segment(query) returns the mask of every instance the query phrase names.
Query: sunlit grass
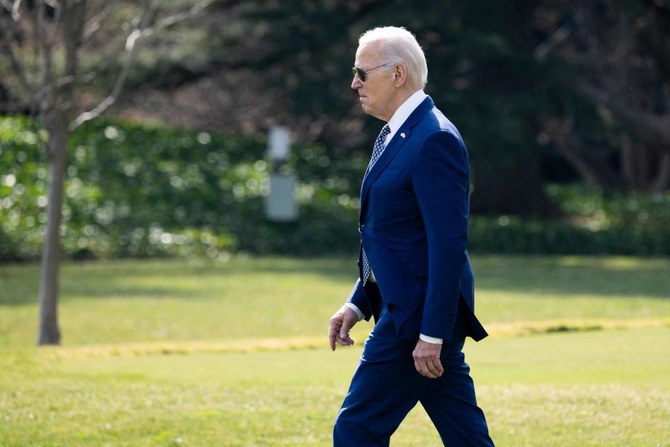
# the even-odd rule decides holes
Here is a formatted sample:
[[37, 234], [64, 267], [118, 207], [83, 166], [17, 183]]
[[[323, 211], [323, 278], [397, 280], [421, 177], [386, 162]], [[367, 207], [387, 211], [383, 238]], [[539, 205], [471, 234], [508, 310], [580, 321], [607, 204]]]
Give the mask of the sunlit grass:
[[[38, 267], [29, 265], [0, 266], [0, 446], [328, 446], [333, 422], [371, 325], [363, 322], [356, 327], [355, 347], [329, 352], [325, 338], [328, 318], [348, 295], [357, 269], [350, 259], [234, 258], [227, 262], [195, 261], [125, 261], [66, 264], [63, 269], [60, 313], [64, 344], [60, 347], [34, 348]], [[670, 446], [670, 274], [670, 259], [472, 256], [477, 277], [477, 311], [492, 335], [481, 343], [467, 342], [465, 350], [494, 439], [499, 447], [632, 446]], [[395, 435], [391, 445], [424, 447], [441, 445], [423, 409], [416, 407]]]
[[[204, 261], [125, 261], [66, 264], [62, 268], [60, 318], [64, 345], [237, 339], [244, 338], [323, 337], [328, 319], [349, 294], [357, 271], [353, 259], [332, 259], [234, 258], [227, 262]], [[525, 327], [532, 329], [565, 325], [608, 325], [647, 321], [668, 321], [670, 315], [670, 259], [574, 257], [506, 257], [473, 255], [477, 289], [477, 313], [490, 331], [513, 332]], [[0, 346], [31, 346], [36, 339], [38, 266], [0, 266]], [[356, 329], [356, 337], [363, 340], [371, 325], [363, 324]]]
[[[174, 355], [152, 354], [54, 358], [48, 350], [6, 351], [0, 363], [5, 373], [0, 381], [0, 437], [6, 445], [157, 446], [171, 445], [218, 446], [329, 446], [332, 423], [360, 353], [359, 347], [331, 352], [325, 348]], [[494, 337], [482, 343], [468, 343], [465, 350], [477, 384], [480, 404], [486, 411], [491, 430], [498, 446], [563, 446], [570, 445], [645, 446], [668, 445], [667, 421], [670, 417], [670, 353], [666, 342], [670, 337], [670, 329], [641, 329], [633, 330], [563, 333], [516, 337]], [[417, 406], [394, 437], [394, 446], [439, 446], [439, 440], [423, 410]]]

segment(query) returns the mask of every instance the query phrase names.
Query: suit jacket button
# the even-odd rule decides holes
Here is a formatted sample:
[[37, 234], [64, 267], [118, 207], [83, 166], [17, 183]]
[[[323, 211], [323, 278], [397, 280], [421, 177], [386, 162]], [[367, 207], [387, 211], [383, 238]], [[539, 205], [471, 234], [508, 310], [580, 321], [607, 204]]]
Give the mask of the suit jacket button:
[[360, 233], [362, 233], [364, 231], [365, 227], [365, 225], [361, 224], [359, 224], [359, 228], [358, 228]]

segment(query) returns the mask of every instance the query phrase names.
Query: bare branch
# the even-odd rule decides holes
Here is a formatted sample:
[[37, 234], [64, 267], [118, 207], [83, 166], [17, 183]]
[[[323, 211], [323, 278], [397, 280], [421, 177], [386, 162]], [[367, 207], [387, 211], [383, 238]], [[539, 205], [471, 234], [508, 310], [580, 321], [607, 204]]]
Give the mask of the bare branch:
[[[53, 23], [58, 24], [60, 23], [63, 12], [63, 8], [61, 6], [60, 2], [52, 0], [44, 0], [46, 5], [51, 6], [54, 10], [54, 16], [51, 20]], [[51, 35], [47, 39], [47, 43], [52, 47], [57, 40], [58, 26], [54, 26], [51, 31]]]
[[665, 191], [670, 185], [670, 153], [666, 153], [661, 155], [661, 160], [656, 180], [652, 183], [651, 190], [653, 192], [659, 193]]
[[547, 40], [543, 42], [539, 45], [533, 50], [533, 55], [536, 60], [540, 62], [543, 62], [551, 51], [562, 42], [568, 38], [572, 32], [572, 26], [564, 25], [553, 32], [551, 36]]
[[164, 29], [194, 17], [201, 13], [205, 8], [212, 4], [214, 0], [203, 0], [192, 6], [187, 10], [168, 17], [160, 21], [152, 27], [149, 26], [157, 12], [160, 5], [160, 0], [153, 0], [143, 15], [135, 21], [135, 27], [126, 40], [125, 46], [126, 54], [122, 67], [116, 79], [110, 94], [93, 109], [79, 115], [70, 125], [70, 130], [74, 130], [82, 124], [99, 116], [115, 103], [124, 85], [129, 70], [136, 58], [138, 52], [144, 39], [152, 35], [156, 30]]
[[174, 25], [180, 22], [188, 20], [197, 16], [198, 15], [211, 4], [215, 1], [213, 0], [204, 0], [199, 2], [194, 5], [189, 9], [180, 13], [173, 15], [162, 20], [158, 22], [154, 29], [164, 29]]
[[[25, 68], [21, 62], [10, 42], [5, 41], [3, 40], [3, 46], [6, 48], [9, 59], [14, 72], [24, 90], [26, 94], [30, 95], [33, 90]], [[8, 36], [8, 40], [13, 39], [13, 33]]]
[[621, 119], [631, 124], [633, 128], [643, 137], [656, 143], [660, 143], [659, 150], [666, 152], [670, 152], [670, 115], [657, 115], [634, 106], [624, 101], [620, 95], [611, 94], [607, 91], [585, 80], [576, 80], [576, 86], [577, 90], [598, 104], [605, 106]]
[[114, 8], [118, 2], [117, 0], [110, 0], [105, 2], [104, 7], [101, 11], [90, 19], [86, 25], [85, 28], [82, 39], [83, 43], [88, 42], [93, 35], [101, 28], [102, 24], [110, 15]]
[[68, 3], [64, 12], [63, 25], [64, 34], [63, 38], [65, 45], [65, 64], [63, 74], [64, 77], [71, 77], [76, 79], [78, 64], [78, 53], [81, 42], [85, 20], [87, 5], [87, 0], [81, 0]]
[[583, 181], [591, 185], [597, 185], [601, 183], [600, 179], [596, 171], [587, 163], [573, 150], [574, 142], [572, 135], [574, 124], [574, 118], [571, 116], [564, 119], [551, 119], [546, 121], [544, 130], [551, 139], [558, 150], [579, 174]]
[[10, 11], [11, 11], [11, 16], [13, 21], [17, 22], [20, 20], [20, 16], [19, 11], [21, 4], [21, 0], [15, 0], [11, 2], [7, 0], [2, 0], [2, 6], [6, 9]]
[[5, 32], [4, 38], [0, 40], [1, 45], [6, 48], [6, 52], [15, 75], [18, 79], [21, 86], [29, 96], [33, 90], [26, 70], [15, 50], [13, 44], [16, 40], [15, 30], [20, 18], [19, 11], [21, 0], [17, 0], [10, 2], [7, 0], [2, 0], [2, 6], [6, 9], [11, 11], [11, 18], [3, 19], [0, 15], [0, 22]]
[[53, 105], [53, 86], [50, 82], [52, 78], [52, 53], [51, 55], [52, 46], [46, 34], [46, 5], [44, 0], [39, 0], [36, 2], [37, 26], [37, 46], [36, 50], [38, 55], [42, 54], [42, 62], [40, 70], [40, 75], [39, 88], [36, 95], [36, 101], [41, 115], [48, 113]]
[[137, 26], [129, 35], [126, 41], [126, 58], [113, 86], [111, 93], [93, 109], [79, 115], [69, 126], [71, 131], [75, 129], [84, 123], [99, 116], [107, 110], [110, 106], [114, 104], [120, 93], [130, 68], [135, 59], [140, 47], [141, 39], [143, 36], [143, 31], [148, 28], [149, 24], [153, 18], [160, 4], [160, 0], [154, 0], [141, 17]]
[[[574, 64], [581, 72], [569, 81], [575, 91], [588, 99], [595, 104], [605, 107], [616, 117], [643, 138], [654, 143], [654, 151], [665, 153], [670, 152], [670, 114], [656, 114], [652, 103], [655, 99], [643, 95], [631, 96], [630, 88], [637, 82], [642, 82], [636, 74], [634, 64], [637, 41], [632, 33], [630, 20], [626, 15], [616, 10], [617, 16], [607, 24], [613, 28], [612, 35], [621, 36], [616, 39], [590, 34], [585, 38], [584, 33], [589, 33], [597, 27], [598, 18], [589, 7], [581, 6], [573, 8], [571, 19], [551, 33], [547, 40], [534, 49], [534, 57], [541, 62], [553, 51], [564, 60]], [[647, 6], [653, 3], [645, 0]]]

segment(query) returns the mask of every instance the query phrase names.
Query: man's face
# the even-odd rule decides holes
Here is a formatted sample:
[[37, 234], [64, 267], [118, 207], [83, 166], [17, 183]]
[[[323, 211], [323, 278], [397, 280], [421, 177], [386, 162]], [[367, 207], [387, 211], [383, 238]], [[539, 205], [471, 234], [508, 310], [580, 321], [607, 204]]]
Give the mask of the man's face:
[[[385, 67], [378, 66], [390, 62], [382, 59], [381, 53], [378, 49], [378, 44], [373, 42], [369, 44], [359, 47], [356, 53], [355, 66], [366, 72], [365, 81], [361, 80], [359, 76], [355, 75], [351, 84], [351, 88], [358, 91], [359, 97], [359, 101], [364, 111], [369, 114], [381, 120], [388, 121], [392, 116], [395, 111], [392, 102], [395, 93], [395, 89], [393, 84], [394, 78], [393, 72], [389, 70], [390, 65]], [[380, 67], [370, 71], [369, 70], [376, 67]]]

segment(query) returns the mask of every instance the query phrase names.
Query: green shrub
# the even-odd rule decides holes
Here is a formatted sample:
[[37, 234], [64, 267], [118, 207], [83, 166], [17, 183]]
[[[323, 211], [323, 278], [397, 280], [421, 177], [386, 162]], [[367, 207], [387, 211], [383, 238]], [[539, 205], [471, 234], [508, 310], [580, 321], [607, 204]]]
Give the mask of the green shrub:
[[[295, 191], [301, 215], [297, 222], [274, 223], [264, 217], [264, 200], [269, 188], [268, 176], [274, 168], [265, 157], [266, 141], [214, 133], [188, 131], [102, 119], [87, 123], [72, 135], [69, 148], [69, 167], [66, 180], [62, 240], [64, 255], [73, 258], [184, 256], [221, 256], [233, 251], [260, 254], [314, 255], [357, 252], [359, 236], [357, 229], [359, 185], [368, 159], [363, 156], [340, 153], [320, 145], [294, 145], [291, 157], [281, 170], [295, 173], [299, 180]], [[472, 216], [470, 230], [470, 246], [473, 251], [501, 253], [545, 253], [670, 255], [670, 195], [616, 194], [595, 188], [551, 185], [547, 191], [569, 218], [562, 222], [505, 217]], [[44, 132], [33, 129], [25, 117], [1, 117], [0, 122], [0, 261], [35, 259], [40, 255], [46, 212], [47, 175]]]
[[635, 192], [623, 193], [598, 187], [579, 184], [571, 185], [548, 185], [547, 193], [572, 220], [576, 225], [596, 230], [615, 228], [621, 229], [626, 228], [637, 231], [667, 231], [670, 220], [670, 193], [654, 194]]
[[552, 254], [608, 254], [650, 256], [670, 256], [670, 231], [666, 230], [662, 231], [651, 228], [612, 227], [601, 229], [590, 229], [559, 221], [545, 221], [504, 216], [496, 218], [475, 216], [470, 220], [469, 237], [470, 250], [481, 252], [496, 253]]
[[[300, 220], [294, 223], [272, 223], [264, 218], [263, 199], [268, 190], [268, 177], [272, 166], [265, 158], [266, 144], [261, 140], [96, 119], [82, 127], [71, 136], [69, 148], [69, 167], [66, 181], [62, 239], [64, 254], [75, 258], [198, 255], [216, 256], [229, 251], [245, 251], [257, 253], [312, 254], [356, 251], [357, 242], [356, 222], [358, 185], [366, 163], [361, 157], [336, 157], [321, 146], [295, 146], [290, 161], [283, 168], [297, 173]], [[24, 117], [2, 117], [0, 124], [0, 260], [33, 259], [39, 256], [45, 220], [47, 177], [43, 132], [35, 132]]]

